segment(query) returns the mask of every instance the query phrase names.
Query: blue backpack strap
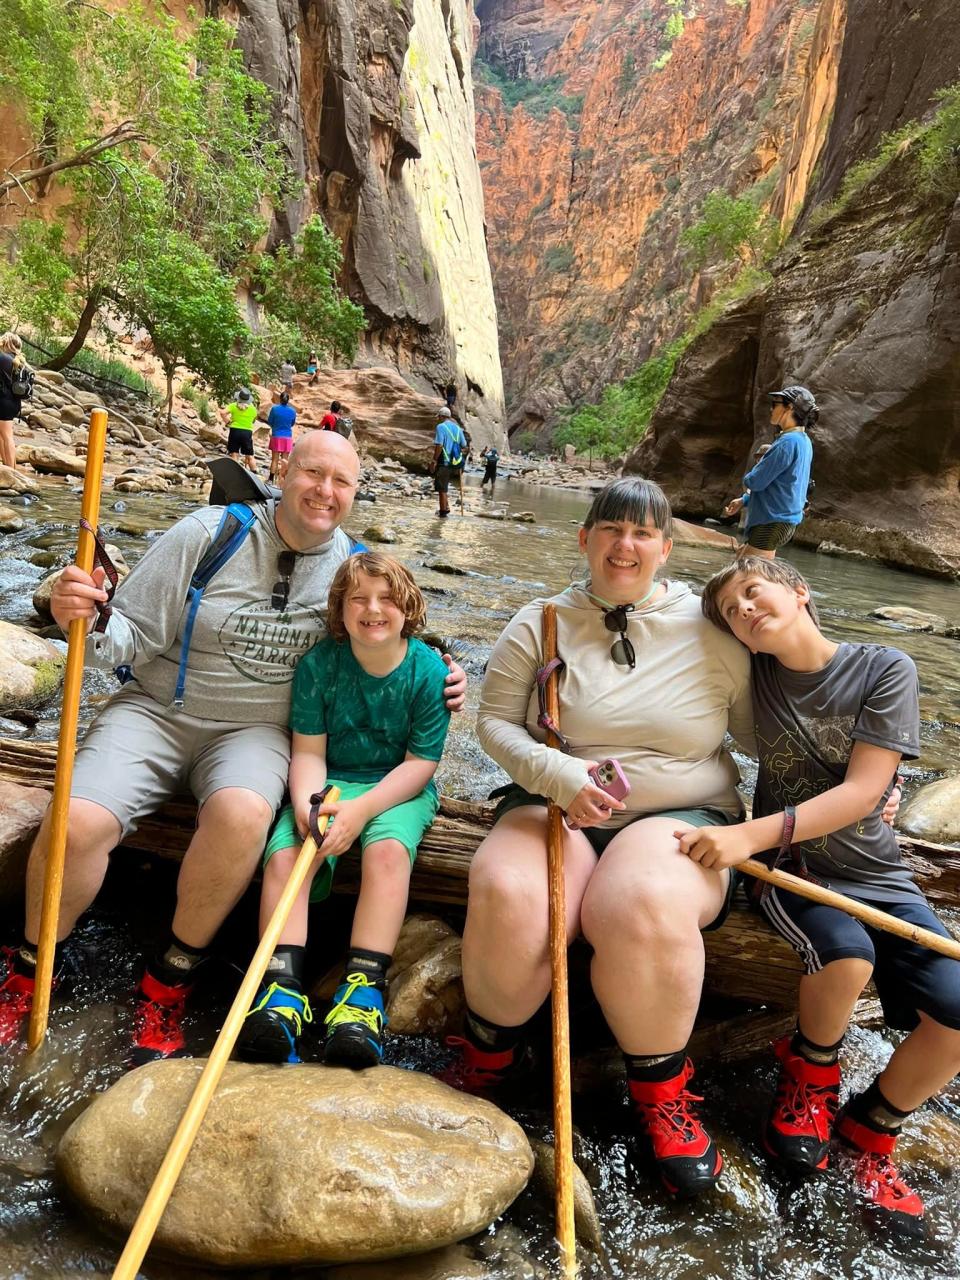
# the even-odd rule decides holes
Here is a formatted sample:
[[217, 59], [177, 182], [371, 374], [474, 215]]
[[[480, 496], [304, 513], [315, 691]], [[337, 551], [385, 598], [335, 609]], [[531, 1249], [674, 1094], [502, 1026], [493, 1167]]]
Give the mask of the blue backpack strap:
[[256, 520], [256, 512], [245, 503], [232, 503], [225, 509], [216, 533], [192, 575], [187, 597], [189, 606], [181, 646], [181, 653], [173, 705], [178, 711], [184, 707], [184, 695], [189, 653], [194, 625], [204, 591], [212, 578], [226, 563], [240, 547]]
[[368, 548], [362, 543], [354, 539], [348, 535], [347, 535], [350, 546], [350, 555], [368, 552]]

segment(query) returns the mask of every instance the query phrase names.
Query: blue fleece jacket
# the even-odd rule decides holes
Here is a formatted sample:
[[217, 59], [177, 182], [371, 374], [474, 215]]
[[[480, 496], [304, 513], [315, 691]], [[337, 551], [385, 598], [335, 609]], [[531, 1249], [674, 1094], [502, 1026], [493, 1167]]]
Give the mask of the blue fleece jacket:
[[801, 523], [810, 476], [813, 452], [812, 444], [805, 432], [795, 430], [782, 433], [764, 456], [744, 477], [744, 484], [750, 493], [743, 496], [747, 509], [747, 529], [759, 525], [777, 522], [797, 525]]

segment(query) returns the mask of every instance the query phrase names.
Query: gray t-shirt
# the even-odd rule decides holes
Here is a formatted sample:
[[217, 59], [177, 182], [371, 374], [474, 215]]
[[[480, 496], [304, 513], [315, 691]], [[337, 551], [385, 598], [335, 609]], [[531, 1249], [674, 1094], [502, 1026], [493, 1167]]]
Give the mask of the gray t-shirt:
[[[919, 753], [918, 675], [911, 659], [900, 651], [880, 645], [841, 643], [830, 662], [819, 671], [804, 673], [789, 670], [769, 654], [753, 655], [752, 682], [760, 765], [753, 812], [757, 818], [782, 811], [787, 804], [797, 805], [843, 783], [854, 742], [860, 741], [900, 753], [903, 758], [916, 759]], [[890, 785], [872, 813], [858, 822], [831, 834], [799, 845], [813, 874], [834, 889], [860, 900], [883, 903], [921, 894], [901, 858], [894, 832], [880, 817], [895, 778], [891, 774]]]
[[[278, 556], [288, 549], [276, 528], [274, 502], [255, 507], [256, 520], [246, 539], [207, 586], [196, 617], [189, 651], [184, 710], [197, 717], [230, 722], [287, 725], [295, 663], [326, 633], [323, 613], [332, 577], [354, 548], [348, 536], [337, 528], [327, 542], [295, 557], [286, 607], [279, 610], [272, 602], [272, 588], [280, 578]], [[106, 633], [87, 636], [87, 664], [108, 669], [130, 664], [142, 690], [166, 706], [173, 700], [188, 609], [187, 594], [191, 576], [216, 533], [224, 509], [207, 506], [182, 518], [157, 540], [118, 589]]]

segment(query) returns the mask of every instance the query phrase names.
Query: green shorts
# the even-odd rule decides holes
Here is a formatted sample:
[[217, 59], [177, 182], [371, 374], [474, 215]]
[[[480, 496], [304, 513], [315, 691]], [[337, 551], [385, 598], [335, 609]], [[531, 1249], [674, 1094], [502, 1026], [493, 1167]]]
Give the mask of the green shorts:
[[[410, 800], [386, 810], [366, 824], [360, 834], [361, 851], [374, 842], [389, 839], [397, 840], [407, 849], [412, 867], [421, 840], [438, 812], [439, 800], [433, 788], [426, 788]], [[274, 825], [264, 853], [264, 866], [277, 850], [300, 846], [302, 842], [295, 823], [293, 806], [287, 805], [281, 811]], [[311, 887], [310, 900], [314, 902], [325, 900], [331, 892], [338, 856], [325, 859], [316, 873]], [[339, 787], [341, 801], [357, 798], [369, 792], [377, 784], [340, 781], [329, 777], [328, 783]]]

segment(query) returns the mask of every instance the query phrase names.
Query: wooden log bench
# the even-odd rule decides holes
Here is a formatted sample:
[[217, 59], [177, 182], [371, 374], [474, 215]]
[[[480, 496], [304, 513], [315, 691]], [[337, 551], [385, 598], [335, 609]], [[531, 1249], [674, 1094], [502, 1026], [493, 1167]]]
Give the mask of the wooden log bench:
[[[704, 935], [707, 956], [706, 991], [712, 994], [779, 1008], [793, 1008], [801, 969], [797, 956], [739, 896], [723, 928]], [[491, 825], [492, 806], [442, 797], [440, 813], [422, 841], [411, 879], [410, 902], [462, 908], [466, 902], [469, 865], [473, 854]], [[934, 907], [960, 906], [960, 850], [897, 836], [904, 857]], [[187, 799], [171, 801], [141, 823], [137, 832], [125, 840], [124, 848], [178, 861], [185, 852], [195, 827], [196, 805]], [[0, 778], [52, 790], [56, 751], [55, 744], [0, 739]], [[359, 858], [347, 858], [335, 882], [335, 893], [356, 894], [359, 883]]]

